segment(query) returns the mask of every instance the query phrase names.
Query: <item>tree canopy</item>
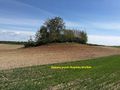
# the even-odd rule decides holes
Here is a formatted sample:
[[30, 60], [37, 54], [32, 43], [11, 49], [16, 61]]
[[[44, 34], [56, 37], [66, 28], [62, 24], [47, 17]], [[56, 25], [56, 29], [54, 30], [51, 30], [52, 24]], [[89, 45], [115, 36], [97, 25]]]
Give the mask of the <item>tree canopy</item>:
[[31, 41], [32, 41], [32, 44], [34, 46], [38, 46], [43, 44], [52, 43], [57, 42], [55, 43], [60, 42], [75, 42], [83, 44], [86, 44], [87, 42], [87, 33], [85, 31], [77, 30], [67, 29], [65, 28], [65, 24], [62, 18], [58, 17], [54, 17], [54, 18], [49, 19], [45, 21], [45, 23], [39, 28], [41, 29], [36, 32], [34, 44], [33, 43], [34, 42], [32, 40], [29, 40], [28, 44], [29, 42], [31, 45], [30, 41]]

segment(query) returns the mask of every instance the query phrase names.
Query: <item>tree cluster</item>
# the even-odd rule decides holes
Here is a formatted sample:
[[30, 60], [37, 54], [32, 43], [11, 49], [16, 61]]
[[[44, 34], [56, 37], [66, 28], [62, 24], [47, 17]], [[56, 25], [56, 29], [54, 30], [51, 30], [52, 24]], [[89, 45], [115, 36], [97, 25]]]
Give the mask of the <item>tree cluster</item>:
[[25, 47], [36, 46], [37, 46], [49, 43], [55, 43], [70, 42], [75, 42], [83, 44], [86, 44], [87, 42], [87, 33], [85, 31], [75, 30], [65, 29], [65, 24], [62, 18], [58, 17], [54, 17], [56, 18], [49, 19], [41, 26], [40, 30], [38, 30], [35, 36], [35, 40], [34, 42], [31, 38], [28, 42], [28, 43], [25, 44]]

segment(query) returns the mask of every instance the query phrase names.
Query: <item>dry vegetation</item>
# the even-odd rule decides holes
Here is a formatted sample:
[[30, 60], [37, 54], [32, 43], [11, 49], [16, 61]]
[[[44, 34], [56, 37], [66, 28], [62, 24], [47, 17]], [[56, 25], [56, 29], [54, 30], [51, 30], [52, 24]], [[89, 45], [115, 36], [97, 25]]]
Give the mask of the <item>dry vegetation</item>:
[[12, 45], [8, 44], [0, 44], [0, 52], [3, 51], [8, 50], [12, 50], [17, 49], [23, 47], [22, 45], [18, 45], [10, 44]]
[[91, 58], [104, 56], [120, 54], [120, 49], [116, 48], [107, 47], [97, 46], [92, 46], [76, 44], [53, 44], [36, 47], [30, 48], [22, 48], [21, 49], [22, 45], [9, 45], [1, 44], [0, 47], [0, 69], [6, 69], [20, 67], [36, 65], [50, 64], [55, 63], [65, 62], [72, 61], [81, 60]]

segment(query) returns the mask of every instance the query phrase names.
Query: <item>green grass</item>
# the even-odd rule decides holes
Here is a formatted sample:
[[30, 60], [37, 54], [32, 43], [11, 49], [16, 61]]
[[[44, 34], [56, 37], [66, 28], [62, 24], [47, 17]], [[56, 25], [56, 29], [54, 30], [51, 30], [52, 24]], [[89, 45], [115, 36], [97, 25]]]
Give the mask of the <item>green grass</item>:
[[[56, 89], [63, 90], [103, 90], [120, 90], [120, 57], [118, 54], [117, 56], [113, 56], [105, 57], [94, 59], [82, 61], [71, 62], [59, 64], [48, 65], [36, 66], [21, 68], [0, 71], [0, 90], [44, 90], [58, 90]], [[70, 65], [75, 66], [84, 66], [88, 65], [94, 67], [91, 69], [72, 69], [54, 70], [49, 67], [53, 66], [55, 65], [56, 66], [66, 66]]]

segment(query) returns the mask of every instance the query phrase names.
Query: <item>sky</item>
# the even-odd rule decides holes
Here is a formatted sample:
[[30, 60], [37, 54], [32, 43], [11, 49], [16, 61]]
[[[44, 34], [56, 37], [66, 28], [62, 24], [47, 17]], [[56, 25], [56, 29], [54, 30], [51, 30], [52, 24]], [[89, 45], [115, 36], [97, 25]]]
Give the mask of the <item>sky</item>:
[[56, 16], [60, 16], [64, 20], [66, 27], [67, 28], [71, 29], [84, 30], [87, 32], [88, 36], [88, 43], [106, 45], [120, 45], [120, 0], [0, 0], [0, 41], [27, 41], [31, 35], [33, 38], [37, 30], [38, 31], [40, 27], [44, 22], [46, 20], [49, 18], [52, 18]]

